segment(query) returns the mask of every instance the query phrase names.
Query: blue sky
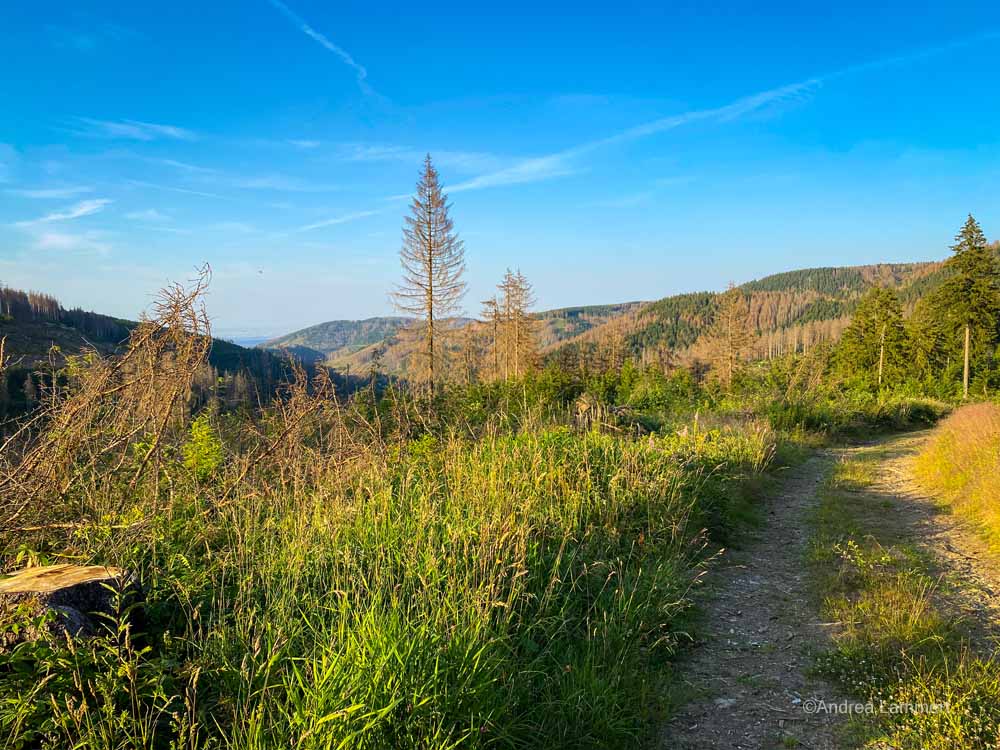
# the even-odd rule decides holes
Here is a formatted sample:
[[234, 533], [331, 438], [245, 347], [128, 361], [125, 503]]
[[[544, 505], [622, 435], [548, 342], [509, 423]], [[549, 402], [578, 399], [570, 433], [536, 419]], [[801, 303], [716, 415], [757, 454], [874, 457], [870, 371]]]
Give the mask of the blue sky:
[[432, 153], [450, 193], [455, 221], [466, 245], [470, 287], [466, 308], [474, 312], [507, 266], [518, 266], [534, 281], [541, 307], [656, 298], [681, 291], [715, 288], [795, 267], [941, 258], [968, 211], [976, 214], [990, 237], [1000, 235], [1000, 55], [1000, 8], [995, 2], [747, 2], [619, 3], [589, 8], [576, 3], [434, 4], [252, 0], [200, 3], [3, 3], [0, 9], [0, 103], [0, 282], [55, 293], [65, 304], [135, 318], [165, 281], [189, 278], [195, 265], [209, 261], [215, 273], [208, 308], [223, 335], [275, 334], [329, 319], [363, 317], [391, 312], [386, 293], [400, 274], [397, 257], [402, 219], [424, 152]]

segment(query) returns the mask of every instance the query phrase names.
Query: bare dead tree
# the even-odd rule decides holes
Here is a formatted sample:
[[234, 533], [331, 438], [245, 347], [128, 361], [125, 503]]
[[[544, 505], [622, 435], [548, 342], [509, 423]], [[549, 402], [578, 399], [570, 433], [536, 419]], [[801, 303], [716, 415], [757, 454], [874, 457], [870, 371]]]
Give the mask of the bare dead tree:
[[751, 340], [750, 313], [747, 300], [739, 289], [730, 283], [728, 290], [721, 296], [719, 307], [712, 330], [714, 366], [727, 390], [732, 387], [733, 381], [746, 356]]
[[482, 313], [483, 319], [489, 333], [489, 350], [491, 354], [491, 361], [492, 367], [491, 378], [498, 378], [500, 374], [500, 331], [502, 324], [502, 318], [499, 297], [495, 296], [482, 302]]
[[499, 312], [501, 320], [501, 336], [504, 365], [504, 378], [517, 377], [528, 371], [534, 364], [537, 357], [538, 347], [535, 320], [531, 317], [530, 310], [535, 303], [532, 286], [520, 270], [512, 272], [509, 268], [498, 287], [500, 291]]
[[447, 318], [458, 311], [466, 289], [463, 277], [465, 269], [463, 243], [456, 233], [448, 211], [450, 207], [440, 184], [438, 175], [428, 154], [405, 222], [400, 258], [404, 277], [392, 296], [397, 309], [418, 318], [417, 328], [422, 339], [422, 362], [425, 379], [433, 391], [441, 372], [439, 361], [444, 353], [443, 339], [447, 332]]

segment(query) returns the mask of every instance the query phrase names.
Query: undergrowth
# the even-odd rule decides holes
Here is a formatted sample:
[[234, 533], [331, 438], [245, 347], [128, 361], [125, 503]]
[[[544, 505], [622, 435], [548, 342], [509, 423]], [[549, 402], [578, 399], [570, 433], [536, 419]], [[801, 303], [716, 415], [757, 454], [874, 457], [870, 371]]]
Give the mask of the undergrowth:
[[[122, 453], [122, 473], [103, 472], [99, 486], [84, 482], [71, 488], [74, 522], [16, 537], [21, 558], [38, 563], [69, 560], [121, 566], [137, 573], [144, 589], [146, 630], [140, 639], [124, 616], [108, 624], [116, 636], [82, 641], [30, 640], [0, 655], [0, 737], [5, 748], [161, 748], [617, 747], [641, 744], [662, 709], [663, 688], [708, 543], [725, 538], [740, 521], [741, 485], [764, 470], [772, 460], [777, 436], [765, 424], [635, 437], [555, 426], [471, 438], [457, 433], [349, 446], [338, 410], [303, 423], [294, 404], [300, 393], [254, 437], [233, 419], [198, 417], [156, 463], [156, 473], [132, 488], [135, 462], [151, 454], [149, 443]], [[268, 454], [259, 465], [244, 459], [258, 450]]]
[[[211, 390], [194, 400], [192, 388], [212, 341], [208, 317], [200, 303], [205, 275], [190, 289], [169, 287], [117, 357], [87, 353], [41, 381], [40, 406], [8, 430], [0, 452], [0, 545], [4, 570], [56, 562], [96, 563], [129, 569], [141, 583], [142, 601], [120, 601], [103, 637], [73, 640], [20, 638], [34, 624], [6, 608], [0, 626], [0, 646], [0, 745], [12, 748], [229, 748], [236, 750], [283, 748], [623, 747], [643, 745], [670, 700], [671, 660], [690, 622], [691, 592], [713, 551], [738, 539], [740, 529], [756, 517], [767, 467], [801, 459], [810, 446], [859, 424], [900, 425], [933, 417], [936, 406], [872, 395], [804, 394], [794, 382], [771, 384], [766, 371], [746, 381], [740, 396], [695, 382], [691, 376], [626, 366], [588, 379], [550, 369], [513, 382], [450, 386], [426, 395], [372, 386], [347, 400], [335, 394], [328, 374], [295, 368], [294, 377], [261, 408], [225, 407]], [[835, 403], [857, 402], [843, 419]]]

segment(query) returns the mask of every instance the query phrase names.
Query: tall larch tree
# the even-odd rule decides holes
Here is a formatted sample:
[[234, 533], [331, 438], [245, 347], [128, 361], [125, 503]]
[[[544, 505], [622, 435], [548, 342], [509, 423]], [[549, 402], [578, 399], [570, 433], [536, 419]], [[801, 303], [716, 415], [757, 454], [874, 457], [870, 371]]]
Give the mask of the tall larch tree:
[[405, 218], [400, 258], [403, 271], [403, 279], [392, 295], [396, 308], [417, 318], [417, 332], [421, 339], [421, 355], [424, 375], [430, 389], [434, 390], [442, 373], [440, 362], [444, 352], [443, 339], [447, 332], [446, 319], [457, 313], [466, 290], [463, 242], [459, 239], [449, 214], [450, 206], [440, 184], [439, 176], [428, 153], [410, 207], [410, 215]]
[[1000, 280], [995, 253], [989, 245], [979, 224], [970, 213], [952, 247], [953, 255], [944, 263], [950, 275], [942, 285], [937, 296], [943, 324], [962, 340], [963, 374], [963, 397], [968, 398], [971, 359], [974, 347], [980, 355], [984, 355], [997, 343], [997, 323], [1000, 316]]

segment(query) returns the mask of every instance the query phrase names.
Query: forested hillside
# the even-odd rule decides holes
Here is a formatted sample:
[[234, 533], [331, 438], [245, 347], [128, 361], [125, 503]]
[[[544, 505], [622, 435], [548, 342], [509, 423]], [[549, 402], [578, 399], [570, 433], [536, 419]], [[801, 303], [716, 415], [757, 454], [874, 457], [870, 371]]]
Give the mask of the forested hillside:
[[[28, 410], [39, 397], [47, 374], [58, 370], [67, 364], [68, 358], [86, 351], [95, 351], [105, 356], [119, 353], [138, 323], [78, 309], [66, 309], [53, 297], [44, 293], [0, 287], [0, 340], [4, 341], [3, 354], [7, 359], [7, 366], [0, 379], [0, 418]], [[265, 350], [245, 348], [221, 339], [213, 339], [207, 360], [195, 375], [193, 401], [199, 402], [215, 398], [234, 404], [267, 400], [278, 384], [286, 379], [289, 373], [287, 360]]]
[[[751, 335], [749, 354], [750, 359], [765, 359], [808, 350], [817, 343], [837, 340], [849, 323], [851, 314], [865, 291], [875, 286], [886, 286], [898, 290], [903, 300], [910, 305], [941, 281], [941, 263], [908, 263], [849, 267], [829, 267], [788, 271], [747, 283], [737, 288], [745, 295]], [[708, 335], [719, 307], [720, 293], [700, 292], [666, 297], [593, 328], [576, 337], [549, 347], [546, 352], [549, 357], [567, 364], [598, 358], [620, 361], [629, 357], [644, 362], [680, 359], [687, 363], [708, 357]]]
[[540, 346], [545, 347], [572, 338], [621, 316], [635, 311], [649, 303], [634, 301], [625, 303], [559, 308], [535, 313], [534, 316], [540, 323], [537, 335]]
[[[666, 297], [653, 302], [635, 302], [562, 308], [532, 313], [536, 340], [545, 359], [570, 367], [602, 366], [601, 362], [682, 363], [697, 367], [709, 359], [709, 334], [719, 306], [720, 292], [695, 292]], [[919, 299], [938, 286], [945, 277], [941, 262], [801, 269], [771, 275], [737, 287], [746, 295], [752, 337], [748, 355], [750, 359], [766, 359], [811, 349], [815, 344], [839, 340], [864, 292], [876, 285], [896, 289], [908, 315]], [[262, 347], [284, 349], [306, 362], [321, 362], [341, 371], [360, 373], [375, 367], [394, 375], [411, 376], [414, 342], [405, 330], [411, 319], [400, 317], [387, 317], [353, 321], [330, 321], [268, 341]], [[471, 324], [470, 336], [485, 335], [481, 323], [460, 317], [448, 324], [457, 329]], [[461, 359], [462, 342], [456, 337], [447, 343], [454, 359]]]

